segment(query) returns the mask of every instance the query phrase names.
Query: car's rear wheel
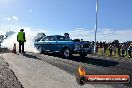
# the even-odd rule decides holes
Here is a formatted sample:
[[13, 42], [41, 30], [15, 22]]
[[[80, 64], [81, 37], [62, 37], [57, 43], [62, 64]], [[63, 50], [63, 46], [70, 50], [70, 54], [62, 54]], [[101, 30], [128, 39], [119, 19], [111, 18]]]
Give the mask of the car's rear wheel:
[[64, 58], [70, 58], [71, 56], [71, 52], [69, 48], [64, 48], [62, 53]]

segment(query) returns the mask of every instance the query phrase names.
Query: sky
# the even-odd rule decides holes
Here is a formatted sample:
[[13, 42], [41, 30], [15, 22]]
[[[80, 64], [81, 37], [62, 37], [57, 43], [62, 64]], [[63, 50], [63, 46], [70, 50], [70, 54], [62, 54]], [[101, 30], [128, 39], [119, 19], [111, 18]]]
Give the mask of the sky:
[[[78, 38], [91, 41], [94, 40], [94, 36], [96, 17], [96, 0], [0, 0], [0, 33], [2, 33], [8, 30], [15, 30], [13, 31], [20, 30], [17, 28], [22, 28], [27, 27], [31, 30], [33, 29], [46, 31], [47, 35], [60, 34], [67, 32], [70, 34], [72, 39]], [[98, 7], [98, 23], [97, 40], [100, 41], [111, 41], [117, 39], [121, 41], [128, 41], [132, 40], [132, 0], [98, 0], [99, 2]]]

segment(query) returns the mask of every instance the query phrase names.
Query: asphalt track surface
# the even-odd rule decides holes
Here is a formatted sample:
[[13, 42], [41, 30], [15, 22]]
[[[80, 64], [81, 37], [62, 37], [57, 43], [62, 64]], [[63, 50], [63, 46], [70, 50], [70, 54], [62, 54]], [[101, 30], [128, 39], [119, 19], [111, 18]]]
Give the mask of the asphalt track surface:
[[[9, 68], [13, 71], [16, 76], [18, 80], [22, 85], [25, 88], [96, 88], [90, 84], [89, 85], [79, 86], [76, 81], [76, 78], [72, 75], [71, 75], [55, 66], [52, 65], [47, 63], [48, 62], [41, 61], [43, 60], [34, 59], [26, 57], [25, 58], [22, 54], [16, 55], [18, 54], [8, 53], [1, 54], [4, 59], [6, 63], [7, 62], [9, 64]], [[5, 88], [15, 88], [13, 87], [2, 87]], [[102, 87], [105, 88], [107, 87]], [[17, 88], [19, 88], [18, 86]]]
[[[131, 74], [132, 76], [132, 64], [131, 60], [127, 61], [123, 60], [118, 60], [118, 61], [110, 59], [102, 58], [101, 59], [97, 57], [92, 58], [88, 56], [84, 58], [79, 57], [78, 55], [74, 55], [73, 57], [69, 59], [65, 59], [60, 56], [62, 55], [54, 54], [39, 54], [31, 53], [27, 53], [22, 56], [24, 56], [29, 58], [38, 59], [48, 63], [59, 68], [76, 77], [76, 72], [79, 66], [81, 66], [85, 69], [87, 74], [129, 74], [132, 80]], [[132, 82], [131, 82], [127, 84], [91, 84], [96, 87], [97, 87], [97, 88], [102, 86], [103, 87], [105, 86], [107, 88], [111, 87], [116, 88], [132, 88]]]

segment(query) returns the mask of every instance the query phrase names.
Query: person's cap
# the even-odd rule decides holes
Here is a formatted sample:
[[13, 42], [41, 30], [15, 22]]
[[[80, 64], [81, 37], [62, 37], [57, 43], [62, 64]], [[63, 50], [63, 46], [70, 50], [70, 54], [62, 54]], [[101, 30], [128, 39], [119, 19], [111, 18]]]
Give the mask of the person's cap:
[[24, 31], [24, 29], [19, 30], [22, 31]]
[[64, 35], [69, 35], [69, 33], [64, 33]]

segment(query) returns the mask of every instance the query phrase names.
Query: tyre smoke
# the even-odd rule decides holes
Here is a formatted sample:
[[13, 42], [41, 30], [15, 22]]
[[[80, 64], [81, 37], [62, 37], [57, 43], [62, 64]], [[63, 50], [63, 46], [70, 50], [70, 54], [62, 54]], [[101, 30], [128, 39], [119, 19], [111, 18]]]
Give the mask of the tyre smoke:
[[[40, 29], [33, 29], [29, 27], [24, 27], [26, 28], [23, 28], [25, 33], [26, 39], [25, 46], [25, 50], [26, 52], [30, 52], [39, 53], [39, 52], [34, 46], [34, 39], [37, 34], [37, 33], [44, 32], [44, 33], [47, 31]], [[18, 51], [19, 50], [18, 46], [19, 48], [19, 43], [17, 41], [17, 35], [20, 30], [21, 29], [17, 30], [16, 30], [14, 34], [10, 36], [2, 42], [1, 46], [4, 47], [5, 47], [12, 50], [13, 48], [14, 43], [16, 43], [16, 50]]]

